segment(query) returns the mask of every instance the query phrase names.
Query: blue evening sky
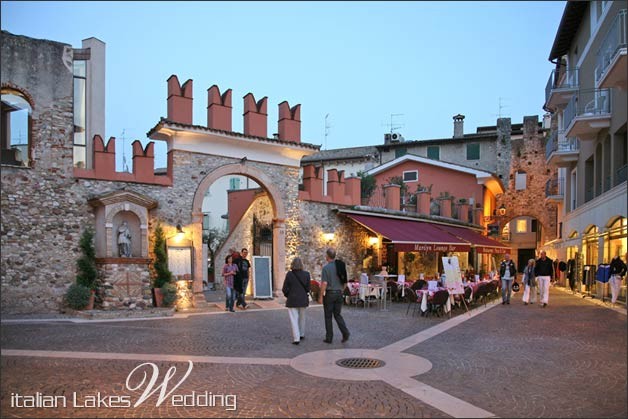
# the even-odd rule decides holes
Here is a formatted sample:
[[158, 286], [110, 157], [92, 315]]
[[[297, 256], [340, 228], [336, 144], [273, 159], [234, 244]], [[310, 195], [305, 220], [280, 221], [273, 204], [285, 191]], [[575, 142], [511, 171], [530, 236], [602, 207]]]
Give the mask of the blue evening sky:
[[[519, 2], [226, 2], [1, 2], [1, 29], [20, 35], [63, 42], [80, 49], [82, 40], [93, 36], [106, 43], [106, 138], [125, 134], [128, 151], [132, 140], [146, 140], [146, 134], [166, 113], [167, 78], [175, 73], [181, 82], [194, 79], [194, 124], [206, 125], [207, 89], [215, 83], [222, 91], [233, 89], [233, 131], [242, 132], [243, 97], [250, 91], [257, 100], [268, 95], [268, 137], [277, 131], [277, 105], [286, 99], [291, 106], [301, 103], [302, 141], [331, 148], [382, 144], [384, 133], [390, 132], [391, 114], [394, 127], [408, 140], [452, 137], [454, 114], [465, 114], [465, 133], [475, 132], [477, 126], [494, 125], [499, 114], [519, 124], [525, 115], [543, 115], [544, 89], [553, 66], [547, 59], [564, 9], [565, 1]], [[165, 147], [159, 145], [156, 166], [165, 166]], [[325, 115], [330, 127], [325, 142]]]

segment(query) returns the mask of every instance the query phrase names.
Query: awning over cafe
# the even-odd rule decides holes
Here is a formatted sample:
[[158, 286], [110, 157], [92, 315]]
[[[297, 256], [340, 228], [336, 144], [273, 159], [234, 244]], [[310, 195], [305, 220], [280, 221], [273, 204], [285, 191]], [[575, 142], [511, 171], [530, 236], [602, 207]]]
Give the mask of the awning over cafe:
[[471, 249], [469, 243], [441, 229], [432, 223], [395, 218], [380, 217], [360, 214], [348, 213], [344, 214], [371, 231], [388, 239], [393, 243], [395, 251], [427, 251], [450, 252], [467, 252]]
[[484, 236], [470, 229], [462, 227], [438, 224], [437, 228], [441, 229], [469, 243], [479, 253], [497, 254], [510, 253], [510, 248], [506, 246], [502, 243]]

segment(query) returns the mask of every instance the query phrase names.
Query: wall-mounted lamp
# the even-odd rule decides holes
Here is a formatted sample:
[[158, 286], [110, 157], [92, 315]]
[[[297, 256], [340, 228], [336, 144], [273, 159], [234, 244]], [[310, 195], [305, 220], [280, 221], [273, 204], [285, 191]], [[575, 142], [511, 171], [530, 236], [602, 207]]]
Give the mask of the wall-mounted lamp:
[[335, 236], [335, 234], [333, 233], [324, 233], [323, 236], [324, 240], [329, 244], [334, 240]]
[[178, 237], [182, 237], [185, 234], [182, 228], [181, 224], [177, 224], [176, 226], [177, 234]]
[[370, 237], [368, 240], [370, 246], [372, 247], [378, 244], [379, 241], [377, 237]]
[[501, 217], [502, 216], [506, 215], [506, 208], [504, 204], [503, 204], [499, 207], [498, 212], [498, 213]]

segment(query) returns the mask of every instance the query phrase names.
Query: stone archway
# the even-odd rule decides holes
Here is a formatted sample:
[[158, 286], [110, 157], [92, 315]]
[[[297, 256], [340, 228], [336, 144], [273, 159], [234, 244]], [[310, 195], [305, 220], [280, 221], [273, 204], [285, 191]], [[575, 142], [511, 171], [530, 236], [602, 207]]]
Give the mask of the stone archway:
[[213, 183], [223, 176], [234, 175], [241, 175], [249, 177], [259, 184], [268, 194], [273, 213], [273, 249], [272, 272], [274, 279], [275, 291], [281, 288], [283, 277], [285, 273], [285, 257], [286, 253], [285, 242], [285, 229], [286, 209], [281, 194], [270, 177], [260, 170], [243, 162], [239, 164], [227, 164], [217, 168], [205, 176], [198, 185], [193, 199], [192, 210], [193, 238], [195, 259], [201, 263], [194, 263], [194, 278], [193, 289], [194, 293], [202, 293], [203, 287], [203, 280], [207, 274], [203, 261], [202, 223], [203, 217], [202, 206], [205, 193]]

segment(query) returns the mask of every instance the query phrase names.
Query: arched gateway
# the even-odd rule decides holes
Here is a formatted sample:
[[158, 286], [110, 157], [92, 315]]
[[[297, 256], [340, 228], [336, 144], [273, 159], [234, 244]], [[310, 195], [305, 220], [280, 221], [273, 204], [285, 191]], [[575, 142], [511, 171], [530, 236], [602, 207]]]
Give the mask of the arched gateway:
[[169, 170], [172, 174], [172, 187], [161, 202], [168, 202], [168, 208], [160, 207], [157, 217], [172, 225], [181, 224], [191, 231], [194, 258], [193, 269], [193, 291], [200, 294], [207, 274], [206, 260], [203, 256], [202, 223], [203, 219], [202, 206], [205, 195], [211, 185], [221, 177], [229, 175], [242, 175], [252, 179], [266, 192], [272, 208], [272, 236], [273, 248], [272, 271], [275, 291], [281, 288], [286, 265], [286, 225], [295, 216], [298, 197], [300, 161], [302, 157], [317, 152], [320, 146], [300, 142], [300, 105], [290, 108], [286, 101], [279, 104], [278, 134], [271, 138], [267, 138], [267, 97], [256, 102], [251, 92], [244, 97], [244, 134], [232, 131], [231, 88], [221, 95], [216, 85], [208, 88], [207, 126], [192, 125], [192, 79], [181, 85], [174, 74], [168, 80], [168, 117], [163, 119], [147, 134], [150, 138], [165, 141], [168, 146], [168, 160]]
[[[195, 260], [204, 260], [202, 251], [202, 222], [203, 218], [202, 207], [205, 194], [211, 185], [217, 180], [224, 176], [231, 175], [241, 175], [249, 177], [262, 186], [269, 196], [273, 214], [273, 276], [280, 279], [285, 271], [285, 221], [286, 211], [280, 192], [271, 178], [259, 169], [242, 162], [235, 164], [227, 164], [217, 168], [201, 180], [195, 193], [192, 208], [192, 219], [194, 226], [194, 235], [193, 242], [201, 244], [194, 248]], [[194, 270], [194, 293], [202, 292], [202, 282], [207, 271], [203, 263], [196, 263]]]

